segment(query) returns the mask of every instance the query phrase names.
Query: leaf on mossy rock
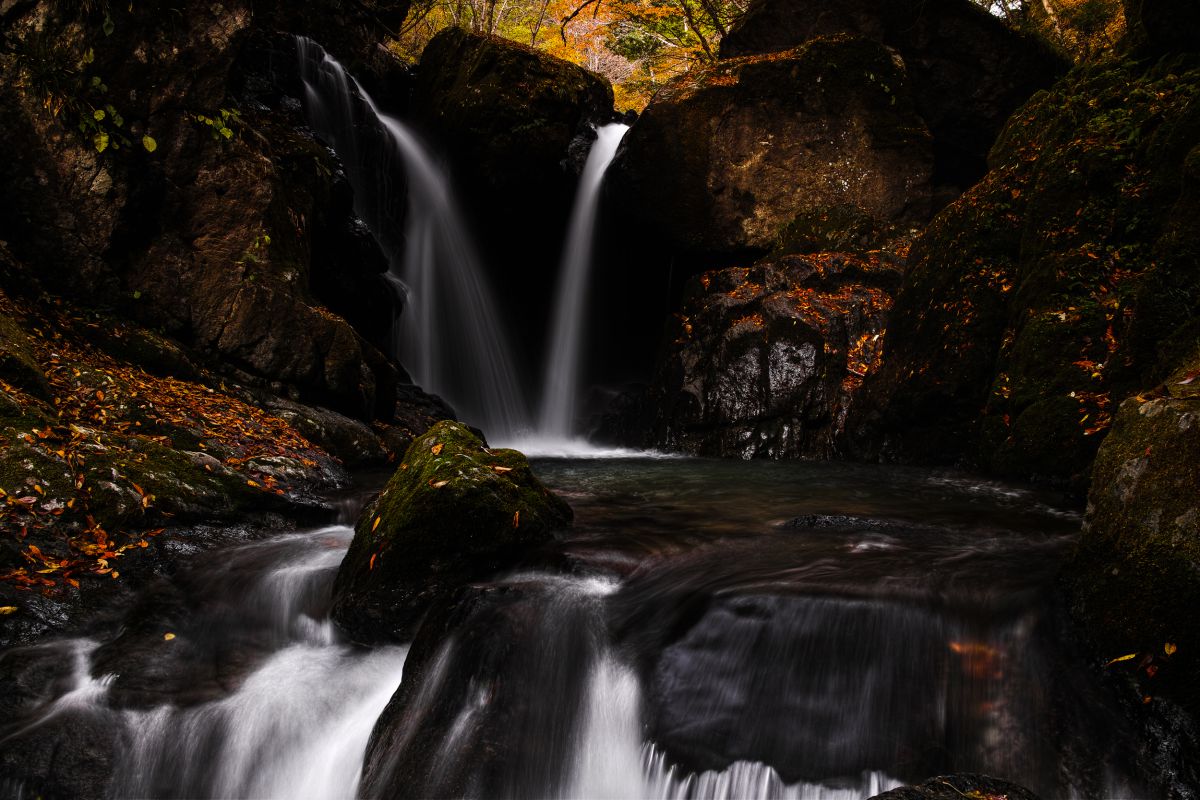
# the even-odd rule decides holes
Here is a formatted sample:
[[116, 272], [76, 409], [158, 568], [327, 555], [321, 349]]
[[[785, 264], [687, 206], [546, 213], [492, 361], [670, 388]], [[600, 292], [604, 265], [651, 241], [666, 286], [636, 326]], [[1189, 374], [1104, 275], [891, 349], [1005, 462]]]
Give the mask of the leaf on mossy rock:
[[155, 139], [149, 135], [144, 135], [142, 138], [142, 142], [144, 149], [148, 152], [153, 153], [157, 148], [157, 144]]

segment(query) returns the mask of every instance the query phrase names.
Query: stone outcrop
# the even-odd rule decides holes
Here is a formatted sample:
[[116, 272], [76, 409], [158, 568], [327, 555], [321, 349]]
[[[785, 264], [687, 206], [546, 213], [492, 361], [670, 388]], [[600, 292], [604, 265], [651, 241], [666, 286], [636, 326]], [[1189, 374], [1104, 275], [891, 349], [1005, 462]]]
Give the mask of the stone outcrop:
[[1047, 87], [1066, 65], [1039, 41], [1020, 36], [970, 0], [845, 0], [833, 3], [813, 0], [757, 0], [721, 41], [721, 57], [730, 58], [783, 51], [818, 37], [842, 34], [860, 36], [893, 48], [907, 67], [916, 108], [932, 132], [937, 162], [934, 179], [937, 185], [962, 191], [984, 174], [986, 154], [1011, 113], [1037, 90]]
[[414, 441], [382, 494], [359, 518], [354, 538], [334, 585], [333, 619], [355, 640], [363, 643], [411, 638], [428, 607], [468, 582], [487, 577], [520, 561], [530, 550], [550, 540], [554, 531], [571, 523], [571, 509], [537, 480], [524, 456], [515, 450], [490, 449], [463, 424], [442, 421]]
[[900, 787], [874, 796], [871, 800], [958, 800], [963, 797], [974, 798], [1006, 798], [1006, 800], [1039, 800], [1038, 795], [1027, 789], [1011, 782], [984, 775], [972, 774], [954, 774], [935, 777], [916, 785]]
[[689, 254], [705, 263], [769, 251], [782, 230], [798, 216], [848, 208], [879, 223], [914, 224], [925, 221], [930, 211], [933, 158], [928, 130], [913, 105], [906, 69], [883, 46], [861, 39], [819, 39], [777, 54], [730, 59], [687, 73], [660, 90], [624, 141], [608, 177], [610, 198], [630, 220], [673, 252]]
[[1200, 65], [1186, 57], [1153, 62], [1123, 62], [1079, 69], [1014, 115], [991, 156], [992, 169], [979, 184], [939, 215], [912, 248], [910, 266], [892, 313], [881, 369], [866, 382], [860, 415], [847, 424], [863, 454], [931, 462], [961, 462], [1016, 478], [1039, 478], [1084, 487], [1094, 454], [1122, 399], [1163, 381], [1196, 340], [1195, 308], [1200, 298], [1200, 241], [1194, 221], [1200, 212], [1200, 109], [1193, 100], [1200, 89]]
[[[5, 72], [19, 77], [0, 88], [8, 112], [0, 129], [12, 148], [23, 155], [0, 166], [0, 180], [12, 188], [0, 206], [0, 234], [31, 271], [21, 280], [38, 280], [45, 289], [159, 327], [183, 343], [251, 378], [355, 416], [390, 418], [397, 375], [394, 367], [345, 320], [332, 314], [313, 296], [313, 276], [338, 268], [313, 261], [354, 248], [349, 200], [336, 184], [336, 161], [285, 117], [256, 104], [243, 104], [232, 90], [246, 81], [237, 72], [243, 47], [277, 22], [282, 9], [245, 3], [188, 8], [177, 25], [154, 8], [113, 9], [108, 19], [97, 7], [31, 2], [6, 5], [2, 34], [10, 46], [3, 57]], [[334, 2], [322, 8], [331, 15], [364, 14]], [[300, 16], [314, 25], [313, 9]]]
[[1072, 601], [1073, 613], [1083, 624], [1098, 656], [1106, 661], [1132, 652], [1138, 657], [1111, 667], [1129, 676], [1142, 696], [1165, 696], [1183, 704], [1193, 714], [1200, 712], [1200, 625], [1194, 612], [1200, 597], [1200, 475], [1195, 456], [1200, 450], [1200, 394], [1190, 382], [1200, 370], [1200, 361], [1192, 361], [1192, 368], [1183, 368], [1169, 379], [1160, 397], [1133, 397], [1121, 405], [1114, 427], [1097, 454], [1085, 525], [1075, 553], [1063, 573]]
[[831, 456], [856, 392], [877, 361], [892, 295], [901, 280], [902, 266], [898, 258], [879, 252], [861, 256], [830, 254], [790, 256], [748, 268], [729, 268], [706, 273], [692, 281], [681, 311], [668, 326], [666, 350], [650, 387], [631, 411], [608, 418], [601, 435], [630, 444], [681, 451], [697, 455], [748, 458], [819, 458]]

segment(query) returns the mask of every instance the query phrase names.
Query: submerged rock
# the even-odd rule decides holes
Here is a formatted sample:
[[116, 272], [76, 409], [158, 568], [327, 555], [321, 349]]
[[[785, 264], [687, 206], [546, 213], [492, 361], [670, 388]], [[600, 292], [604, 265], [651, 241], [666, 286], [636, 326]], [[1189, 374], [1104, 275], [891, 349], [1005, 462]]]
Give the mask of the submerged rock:
[[410, 639], [429, 604], [470, 581], [483, 578], [518, 563], [533, 548], [552, 539], [554, 531], [569, 524], [573, 515], [568, 505], [542, 485], [534, 475], [524, 455], [512, 449], [489, 449], [461, 422], [440, 422], [414, 441], [384, 491], [358, 521], [353, 542], [339, 571], [334, 589], [333, 618], [356, 642]]
[[960, 800], [965, 797], [980, 800], [1039, 800], [1038, 796], [1028, 789], [1008, 781], [978, 774], [951, 774], [932, 778], [917, 785], [901, 787], [874, 796], [871, 800]]
[[930, 212], [930, 178], [933, 166], [928, 129], [914, 108], [905, 66], [883, 46], [866, 40], [843, 37], [816, 40], [785, 52], [727, 60], [682, 75], [660, 90], [627, 136], [609, 174], [612, 204], [672, 250], [712, 261], [770, 249], [782, 229], [798, 215], [848, 207], [879, 223], [920, 223]]
[[638, 445], [677, 450], [698, 455], [749, 458], [827, 457], [831, 455], [856, 391], [877, 360], [892, 293], [900, 280], [900, 264], [891, 256], [875, 253], [861, 257], [842, 254], [785, 257], [776, 262], [709, 272], [692, 281], [682, 309], [670, 325], [669, 342], [653, 382], [639, 403], [608, 420], [599, 435]]

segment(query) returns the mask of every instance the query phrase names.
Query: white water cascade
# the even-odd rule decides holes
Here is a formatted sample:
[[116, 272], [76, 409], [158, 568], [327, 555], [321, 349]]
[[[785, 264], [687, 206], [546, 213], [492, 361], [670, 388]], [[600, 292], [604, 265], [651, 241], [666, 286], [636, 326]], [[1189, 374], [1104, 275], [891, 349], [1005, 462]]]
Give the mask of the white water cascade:
[[568, 440], [572, 437], [574, 417], [576, 412], [586, 315], [586, 297], [592, 262], [592, 254], [601, 186], [606, 172], [629, 125], [614, 123], [597, 128], [597, 138], [590, 151], [580, 180], [560, 269], [550, 341], [550, 351], [545, 366], [542, 401], [537, 434], [548, 440]]
[[[394, 334], [393, 352], [420, 386], [445, 398], [463, 419], [498, 437], [511, 436], [527, 427], [527, 410], [520, 390], [510, 348], [477, 255], [450, 190], [448, 178], [413, 132], [397, 119], [382, 113], [351, 75], [318, 44], [301, 36], [297, 44], [309, 123], [330, 144], [344, 164], [355, 195], [356, 211], [375, 235], [390, 263], [388, 278], [405, 302]], [[402, 204], [392, 184], [399, 165], [407, 179], [407, 202]], [[395, 219], [405, 219], [402, 232], [395, 229]]]

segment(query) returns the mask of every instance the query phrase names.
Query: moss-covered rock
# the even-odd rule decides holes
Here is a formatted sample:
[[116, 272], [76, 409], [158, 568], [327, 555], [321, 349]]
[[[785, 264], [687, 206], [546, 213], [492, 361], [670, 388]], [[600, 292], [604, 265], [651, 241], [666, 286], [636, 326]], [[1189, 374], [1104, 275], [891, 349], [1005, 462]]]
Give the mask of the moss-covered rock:
[[537, 481], [524, 455], [511, 449], [490, 449], [463, 424], [444, 420], [415, 440], [382, 494], [359, 519], [352, 544], [339, 570], [334, 589], [334, 620], [357, 641], [366, 643], [384, 640], [410, 639], [430, 602], [464, 584], [515, 564], [532, 548], [550, 540], [555, 530], [570, 524], [571, 508]]
[[799, 215], [817, 216], [832, 208], [842, 215], [882, 223], [920, 223], [930, 212], [930, 179], [933, 163], [928, 130], [915, 110], [905, 67], [883, 46], [866, 40], [841, 37], [816, 40], [782, 53], [726, 60], [685, 74], [660, 90], [624, 141], [608, 177], [612, 202], [662, 248], [688, 255], [699, 265], [769, 250], [781, 231]]
[[1049, 92], [1040, 93], [1012, 118], [993, 151], [989, 175], [937, 217], [913, 247], [909, 270], [892, 315], [881, 369], [865, 387], [867, 416], [848, 425], [868, 453], [931, 462], [965, 462], [1015, 478], [1042, 478], [1084, 488], [1093, 456], [1122, 399], [1161, 382], [1200, 341], [1195, 311], [1200, 301], [1200, 155], [1200, 58], [1174, 57], [1156, 62], [1110, 62], [1078, 68]]
[[861, 0], [755, 0], [721, 41], [721, 57], [728, 58], [784, 51], [821, 36], [846, 34], [864, 37], [894, 49], [907, 66], [916, 107], [932, 133], [936, 158], [935, 183], [957, 193], [967, 188], [986, 172], [986, 155], [1010, 114], [1036, 91], [1049, 86], [1067, 67], [1047, 46], [1032, 38], [1022, 36], [970, 0]]
[[27, 334], [7, 312], [2, 293], [0, 293], [0, 379], [21, 389], [44, 398], [49, 397], [49, 389], [45, 375], [35, 360], [29, 346]]
[[1104, 661], [1136, 651], [1138, 658], [1118, 667], [1139, 681], [1142, 695], [1165, 695], [1183, 703], [1194, 715], [1200, 711], [1200, 600], [1200, 396], [1185, 397], [1131, 398], [1122, 404], [1113, 429], [1097, 454], [1084, 529], [1073, 557], [1064, 570], [1075, 616], [1081, 621]]

